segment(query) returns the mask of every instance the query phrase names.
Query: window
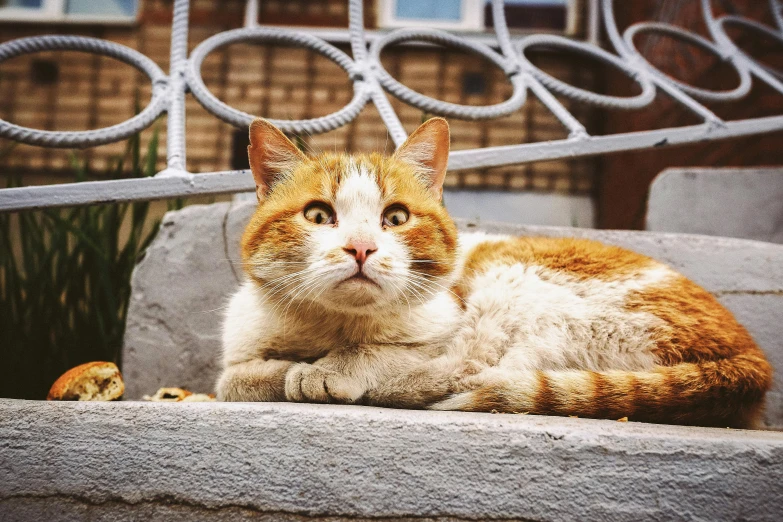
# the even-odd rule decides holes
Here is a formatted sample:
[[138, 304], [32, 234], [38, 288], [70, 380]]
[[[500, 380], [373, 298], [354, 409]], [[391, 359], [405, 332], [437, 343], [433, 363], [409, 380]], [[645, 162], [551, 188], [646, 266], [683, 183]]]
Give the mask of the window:
[[422, 27], [442, 29], [475, 30], [484, 30], [484, 0], [379, 0], [378, 19], [379, 27], [395, 28], [400, 27]]
[[248, 146], [250, 145], [249, 134], [246, 130], [242, 129], [233, 130], [232, 137], [232, 143], [231, 166], [231, 170], [238, 170], [249, 169]]
[[[505, 0], [505, 12], [507, 24], [510, 29], [561, 32], [570, 34], [575, 32], [575, 0]], [[493, 28], [493, 20], [491, 6], [487, 1], [485, 7], [485, 23], [487, 28]]]
[[0, 21], [70, 22], [101, 23], [131, 23], [135, 21], [138, 9], [138, 0], [0, 0]]
[[465, 72], [462, 77], [462, 92], [466, 95], [482, 95], [486, 93], [487, 89], [487, 85], [486, 76], [480, 72]]
[[[383, 28], [418, 27], [471, 31], [482, 31], [493, 28], [493, 19], [489, 0], [378, 0], [378, 26]], [[509, 29], [528, 30], [542, 30], [573, 34], [576, 11], [575, 6], [576, 0], [505, 0], [505, 13]]]
[[49, 60], [32, 60], [30, 67], [30, 80], [32, 84], [44, 86], [56, 84], [59, 78], [59, 67], [57, 63]]

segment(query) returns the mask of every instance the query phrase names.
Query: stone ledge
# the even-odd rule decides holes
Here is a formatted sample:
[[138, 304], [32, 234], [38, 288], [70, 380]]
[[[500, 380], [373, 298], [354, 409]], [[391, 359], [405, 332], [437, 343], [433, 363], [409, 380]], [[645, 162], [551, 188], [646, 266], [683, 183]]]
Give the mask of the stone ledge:
[[0, 399], [0, 517], [4, 520], [70, 520], [77, 518], [116, 520], [155, 519], [184, 516], [191, 520], [235, 520], [261, 516], [270, 520], [399, 518], [557, 520], [776, 520], [783, 509], [783, 433], [651, 425], [553, 417], [397, 410], [350, 406], [262, 403], [56, 403]]

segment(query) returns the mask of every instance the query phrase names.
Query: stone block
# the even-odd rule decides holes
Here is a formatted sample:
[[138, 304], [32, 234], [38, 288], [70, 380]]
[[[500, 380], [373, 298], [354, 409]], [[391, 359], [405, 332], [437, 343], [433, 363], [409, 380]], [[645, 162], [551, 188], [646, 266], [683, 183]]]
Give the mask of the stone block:
[[60, 521], [210, 520], [359, 521], [421, 520], [425, 521], [508, 520], [565, 521], [602, 520], [626, 522], [673, 520], [713, 521], [720, 520], [777, 521], [783, 511], [783, 433], [669, 426], [524, 415], [393, 410], [368, 407], [279, 403], [94, 403], [0, 400], [0, 519], [7, 522], [39, 520]]
[[744, 238], [779, 243], [783, 243], [783, 169], [779, 167], [746, 169], [729, 168], [719, 169], [696, 168], [668, 169], [659, 174], [651, 185], [648, 201], [646, 228], [651, 231], [693, 233], [717, 236]]

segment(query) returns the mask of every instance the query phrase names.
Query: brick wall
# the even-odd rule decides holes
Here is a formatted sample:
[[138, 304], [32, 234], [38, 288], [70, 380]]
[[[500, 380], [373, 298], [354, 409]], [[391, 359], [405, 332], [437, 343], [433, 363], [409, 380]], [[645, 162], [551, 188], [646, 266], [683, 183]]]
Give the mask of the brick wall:
[[[150, 96], [150, 83], [131, 67], [111, 59], [79, 53], [52, 52], [20, 57], [0, 64], [0, 118], [24, 126], [55, 130], [85, 130], [117, 123], [134, 115], [134, 98], [144, 107]], [[353, 90], [344, 72], [330, 61], [304, 49], [278, 46], [240, 44], [221, 49], [207, 58], [201, 71], [206, 84], [217, 97], [240, 110], [272, 118], [289, 119], [317, 117], [338, 110], [350, 100]], [[452, 102], [470, 104], [496, 104], [510, 95], [510, 86], [501, 72], [480, 58], [454, 51], [430, 47], [399, 46], [384, 52], [383, 64], [392, 75], [416, 91]], [[0, 24], [0, 40], [43, 34], [78, 34], [104, 38], [137, 49], [168, 71], [171, 1], [143, 0], [139, 23], [132, 27]], [[593, 164], [591, 160], [549, 162], [449, 174], [448, 186], [589, 193], [593, 185]], [[567, 132], [539, 102], [532, 100], [511, 116], [488, 122], [451, 121], [454, 149], [461, 149], [564, 138]], [[241, 162], [242, 133], [209, 114], [190, 96], [187, 100], [187, 139], [188, 169], [194, 172], [228, 170]], [[374, 106], [368, 105], [354, 122], [345, 127], [319, 136], [302, 136], [313, 150], [389, 151], [393, 148]], [[345, 0], [295, 1], [263, 0], [259, 19], [264, 23], [343, 27], [348, 24]], [[190, 36], [190, 49], [213, 34], [242, 26], [244, 0], [192, 0]], [[18, 145], [1, 166], [6, 172], [65, 171], [74, 152]], [[545, 70], [576, 85], [591, 86], [594, 76], [590, 70], [561, 55], [542, 55], [534, 57]], [[96, 171], [103, 171], [124, 149], [123, 142], [88, 149], [84, 153]], [[422, 111], [392, 100], [406, 129], [410, 132], [422, 121]], [[367, 26], [374, 26], [374, 2], [365, 1]], [[591, 118], [590, 111], [575, 109], [577, 117], [586, 121]], [[157, 126], [165, 144], [165, 116]], [[144, 142], [152, 136], [152, 129], [141, 134]], [[472, 94], [465, 93], [465, 81], [471, 83]], [[160, 167], [166, 162], [161, 148]], [[9, 143], [0, 140], [0, 150]]]

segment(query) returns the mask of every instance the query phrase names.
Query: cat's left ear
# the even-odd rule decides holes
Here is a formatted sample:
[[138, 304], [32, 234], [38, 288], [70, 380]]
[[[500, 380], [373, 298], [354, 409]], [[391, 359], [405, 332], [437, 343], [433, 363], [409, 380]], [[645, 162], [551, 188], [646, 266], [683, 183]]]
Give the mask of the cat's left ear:
[[395, 158], [417, 167], [417, 173], [438, 201], [442, 198], [442, 193], [447, 167], [450, 140], [448, 123], [442, 118], [431, 118], [418, 127], [395, 153]]
[[258, 118], [251, 123], [249, 130], [250, 145], [248, 147], [249, 162], [256, 185], [256, 191], [259, 202], [263, 200], [274, 185], [295, 169], [298, 164], [308, 158], [276, 127], [264, 119]]

